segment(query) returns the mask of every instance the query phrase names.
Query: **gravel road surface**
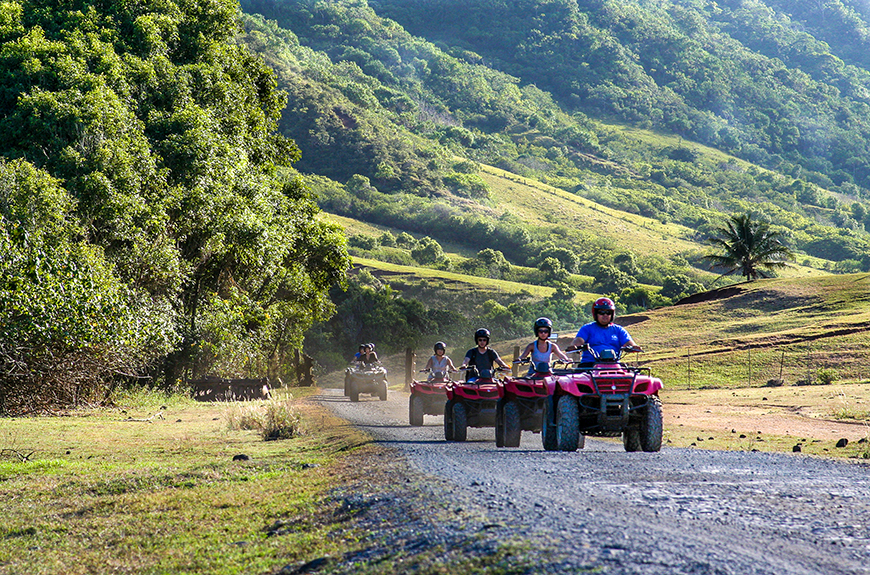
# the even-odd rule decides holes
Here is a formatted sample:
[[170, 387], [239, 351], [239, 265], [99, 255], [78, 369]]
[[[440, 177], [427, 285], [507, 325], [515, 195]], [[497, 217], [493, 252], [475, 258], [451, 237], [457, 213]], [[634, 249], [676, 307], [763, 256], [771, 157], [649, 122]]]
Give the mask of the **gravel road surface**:
[[491, 538], [513, 538], [535, 550], [534, 567], [527, 572], [635, 574], [729, 574], [814, 575], [870, 573], [870, 465], [817, 459], [799, 455], [753, 452], [723, 452], [665, 447], [660, 453], [625, 453], [619, 440], [587, 438], [585, 449], [572, 453], [544, 452], [540, 434], [524, 432], [520, 448], [496, 449], [493, 428], [471, 429], [466, 443], [445, 443], [441, 416], [426, 416], [423, 428], [408, 426], [408, 394], [391, 391], [386, 403], [362, 395], [360, 403], [352, 403], [337, 390], [325, 390], [318, 399], [340, 417], [367, 431], [423, 477], [432, 477], [434, 487], [414, 496], [430, 498], [433, 509], [446, 507], [459, 516], [473, 506], [484, 513], [478, 525]]

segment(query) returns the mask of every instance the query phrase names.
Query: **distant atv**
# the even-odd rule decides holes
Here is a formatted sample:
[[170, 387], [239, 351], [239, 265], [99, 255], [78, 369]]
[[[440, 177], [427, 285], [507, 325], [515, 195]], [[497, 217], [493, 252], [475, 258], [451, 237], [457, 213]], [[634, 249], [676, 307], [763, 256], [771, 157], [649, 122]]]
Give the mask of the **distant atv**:
[[[521, 439], [522, 431], [542, 432], [543, 418], [556, 385], [556, 378], [548, 362], [536, 363], [533, 374], [514, 378], [506, 378], [501, 389], [501, 397], [497, 405], [497, 411], [495, 431], [497, 447], [519, 447]], [[530, 360], [522, 360], [514, 363], [528, 364]]]
[[625, 450], [631, 452], [637, 451], [656, 452], [661, 449], [663, 429], [661, 401], [657, 394], [663, 387], [661, 380], [650, 375], [649, 368], [631, 367], [619, 363], [619, 355], [605, 349], [599, 356], [592, 352], [596, 362], [592, 368], [573, 367], [565, 370], [556, 370], [557, 379], [543, 421], [543, 447], [548, 450], [574, 451], [584, 446], [586, 436], [622, 437]]
[[387, 371], [385, 367], [379, 363], [367, 364], [361, 364], [357, 363], [350, 366], [345, 370], [344, 387], [344, 394], [349, 397], [352, 402], [358, 402], [360, 393], [369, 394], [373, 396], [378, 396], [381, 401], [386, 401], [387, 397]]
[[[443, 371], [433, 371], [432, 378], [424, 381], [413, 380], [410, 384], [409, 413], [409, 421], [411, 426], [423, 426], [424, 415], [443, 415], [445, 408], [445, 403], [447, 399], [447, 386], [452, 383], [448, 373]], [[421, 372], [430, 372], [430, 370], [421, 370]]]
[[495, 373], [491, 370], [484, 370], [473, 381], [455, 382], [449, 383], [447, 387], [447, 400], [444, 410], [444, 428], [446, 441], [467, 441], [467, 427], [494, 427], [496, 423], [496, 416], [497, 404], [501, 395], [500, 387], [502, 383], [497, 376], [498, 372], [502, 372], [505, 368], [498, 368]]

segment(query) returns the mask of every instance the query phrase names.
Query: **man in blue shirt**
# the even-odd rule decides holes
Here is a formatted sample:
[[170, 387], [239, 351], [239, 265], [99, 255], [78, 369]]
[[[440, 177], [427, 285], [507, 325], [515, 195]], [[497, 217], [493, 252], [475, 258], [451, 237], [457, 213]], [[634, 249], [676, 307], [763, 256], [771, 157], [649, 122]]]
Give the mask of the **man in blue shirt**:
[[[626, 330], [622, 327], [613, 323], [615, 315], [615, 304], [610, 298], [599, 298], [594, 302], [592, 310], [594, 321], [586, 324], [581, 327], [572, 343], [567, 347], [566, 351], [576, 350], [585, 344], [599, 355], [604, 349], [611, 349], [618, 355], [621, 350], [642, 351], [640, 347], [636, 345]], [[580, 363], [580, 367], [591, 367], [595, 361], [595, 356], [588, 350], [584, 350]]]

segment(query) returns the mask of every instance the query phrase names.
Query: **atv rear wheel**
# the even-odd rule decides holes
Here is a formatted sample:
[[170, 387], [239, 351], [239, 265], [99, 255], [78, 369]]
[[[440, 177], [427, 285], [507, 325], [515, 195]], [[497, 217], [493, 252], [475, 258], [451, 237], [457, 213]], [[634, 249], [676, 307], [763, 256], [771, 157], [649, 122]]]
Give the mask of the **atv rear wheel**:
[[422, 397], [418, 395], [411, 395], [409, 402], [409, 421], [411, 426], [422, 426], [424, 422], [424, 401]]
[[579, 430], [579, 409], [576, 397], [568, 395], [563, 395], [558, 399], [556, 416], [557, 422], [557, 441], [558, 449], [562, 451], [576, 451], [579, 446], [580, 435]]
[[443, 419], [444, 425], [445, 441], [454, 441], [453, 418], [453, 410], [454, 400], [448, 400], [445, 406]]
[[520, 412], [518, 404], [514, 401], [509, 401], [504, 403], [502, 411], [502, 424], [504, 444], [505, 447], [519, 447], [522, 433], [521, 424]]
[[546, 399], [542, 416], [542, 432], [541, 430], [543, 448], [548, 451], [554, 451], [558, 449], [557, 434], [557, 429], [554, 418], [555, 414], [554, 399], [552, 396]]
[[456, 402], [453, 406], [453, 415], [452, 419], [453, 425], [453, 440], [459, 442], [464, 442], [467, 438], [467, 413], [466, 406], [461, 402]]
[[644, 411], [643, 417], [640, 427], [640, 443], [644, 452], [656, 452], [660, 451], [662, 445], [663, 425], [663, 419], [661, 399], [657, 396], [650, 396], [647, 406]]

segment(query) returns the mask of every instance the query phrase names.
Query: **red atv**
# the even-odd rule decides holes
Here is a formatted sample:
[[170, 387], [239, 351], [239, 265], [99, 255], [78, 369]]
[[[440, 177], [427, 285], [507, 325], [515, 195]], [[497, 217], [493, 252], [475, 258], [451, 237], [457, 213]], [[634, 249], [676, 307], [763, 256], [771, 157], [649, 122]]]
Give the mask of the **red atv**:
[[[501, 397], [497, 405], [496, 426], [496, 447], [516, 447], [520, 445], [522, 431], [541, 432], [543, 418], [548, 402], [554, 391], [556, 384], [556, 378], [549, 363], [541, 362], [534, 365], [534, 372], [530, 375], [514, 378], [506, 378], [501, 389]], [[529, 359], [513, 362], [520, 364], [529, 364]]]
[[[501, 394], [502, 381], [498, 378], [499, 372], [508, 371], [504, 368], [498, 368], [494, 374], [492, 370], [483, 370], [478, 377], [464, 382], [450, 382], [447, 386], [447, 400], [444, 410], [444, 428], [446, 441], [466, 441], [468, 427], [493, 427], [496, 423], [496, 407]], [[477, 370], [472, 366], [468, 371]]]
[[[445, 401], [447, 397], [447, 386], [452, 383], [448, 373], [443, 371], [434, 371], [432, 378], [425, 381], [419, 381], [415, 380], [410, 383], [409, 414], [410, 426], [423, 426], [424, 415], [443, 415], [445, 408]], [[419, 370], [423, 372], [430, 372], [430, 370]]]
[[564, 370], [556, 370], [556, 383], [543, 419], [543, 447], [548, 450], [574, 451], [584, 446], [586, 436], [622, 437], [625, 450], [631, 452], [637, 451], [656, 452], [661, 449], [663, 429], [661, 401], [657, 394], [663, 387], [660, 379], [652, 377], [648, 368], [626, 366], [619, 362], [619, 356], [611, 350], [605, 350], [599, 355], [590, 349], [596, 359], [593, 367], [574, 367]]

